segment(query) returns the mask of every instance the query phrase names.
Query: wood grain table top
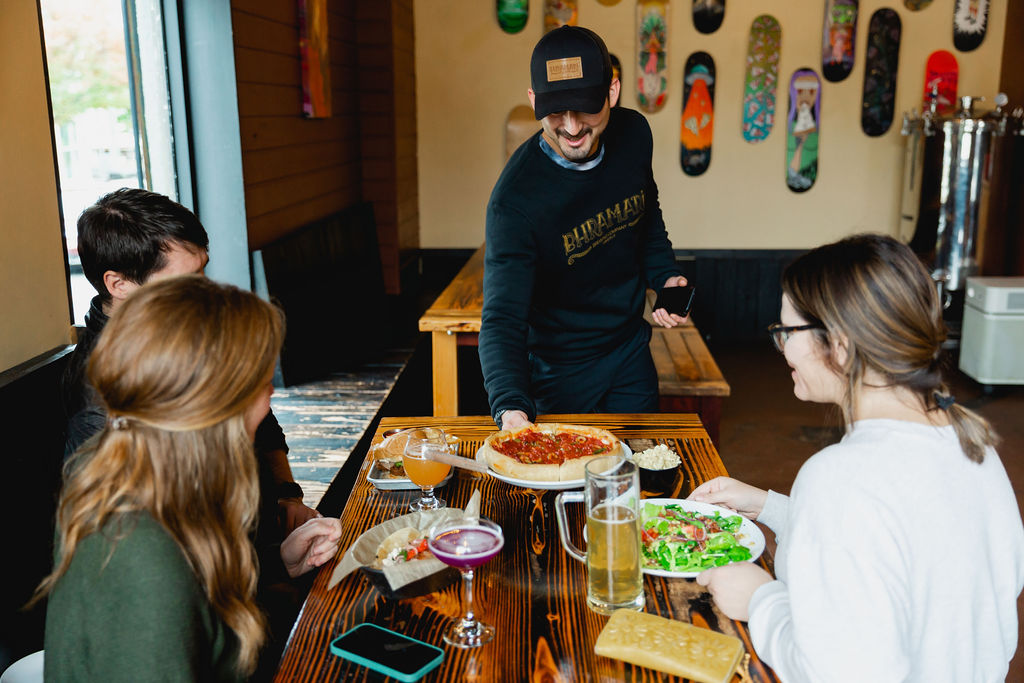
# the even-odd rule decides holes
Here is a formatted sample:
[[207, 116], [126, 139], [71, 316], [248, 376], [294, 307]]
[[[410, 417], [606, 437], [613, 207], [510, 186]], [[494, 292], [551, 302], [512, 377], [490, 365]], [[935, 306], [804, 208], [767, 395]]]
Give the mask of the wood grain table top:
[[[445, 645], [440, 634], [447, 625], [462, 614], [461, 587], [458, 580], [435, 592], [399, 600], [385, 598], [360, 571], [353, 572], [332, 589], [327, 587], [336, 559], [321, 568], [299, 616], [282, 659], [276, 681], [353, 681], [380, 680], [380, 675], [329, 653], [330, 641], [365, 620], [442, 647], [445, 653], [442, 665], [424, 679], [432, 681], [678, 681], [685, 680], [594, 654], [593, 645], [607, 618], [586, 607], [586, 568], [561, 548], [553, 504], [558, 491], [521, 488], [462, 468], [437, 493], [453, 507], [463, 507], [476, 489], [482, 493], [482, 513], [502, 525], [506, 543], [499, 556], [477, 569], [474, 584], [476, 615], [498, 629], [495, 640], [477, 649], [461, 650]], [[658, 497], [684, 497], [699, 483], [727, 472], [698, 418], [692, 414], [661, 414], [653, 415], [549, 415], [539, 421], [585, 424], [608, 429], [632, 446], [643, 448], [663, 442], [681, 454], [682, 464], [673, 491]], [[745, 624], [728, 619], [714, 607], [709, 594], [692, 579], [645, 576], [646, 611], [740, 637], [747, 650], [746, 681], [778, 681], [773, 672], [755, 657]], [[363, 532], [384, 521], [406, 513], [419, 490], [381, 491], [365, 479], [374, 459], [368, 456], [342, 515], [344, 533], [340, 548], [347, 549]], [[427, 425], [439, 426], [458, 437], [458, 454], [472, 457], [495, 427], [488, 416], [384, 418], [379, 425], [375, 443], [390, 429]], [[573, 539], [582, 539], [583, 505], [567, 505]], [[770, 570], [770, 557], [761, 560]]]

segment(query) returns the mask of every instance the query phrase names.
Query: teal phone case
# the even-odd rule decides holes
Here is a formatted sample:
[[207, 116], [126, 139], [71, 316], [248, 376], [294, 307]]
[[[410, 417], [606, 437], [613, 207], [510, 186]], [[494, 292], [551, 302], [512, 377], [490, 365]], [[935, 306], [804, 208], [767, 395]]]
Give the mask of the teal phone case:
[[[443, 650], [435, 646], [368, 622], [357, 625], [331, 642], [330, 650], [333, 654], [405, 683], [413, 683], [440, 665], [443, 660]], [[395, 642], [429, 650], [435, 652], [436, 656], [429, 658], [423, 666], [412, 672], [405, 672], [394, 669], [381, 662], [370, 659], [356, 652], [345, 649], [338, 643], [357, 630], [363, 628], [371, 628], [380, 632], [379, 637], [391, 639], [393, 649], [397, 651], [401, 649], [401, 645], [395, 646]]]

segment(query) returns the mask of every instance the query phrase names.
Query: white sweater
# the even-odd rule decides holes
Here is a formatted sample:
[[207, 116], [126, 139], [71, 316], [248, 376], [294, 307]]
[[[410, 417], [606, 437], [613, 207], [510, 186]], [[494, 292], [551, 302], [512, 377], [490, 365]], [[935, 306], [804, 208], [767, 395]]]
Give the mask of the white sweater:
[[968, 683], [1004, 681], [1017, 641], [1016, 599], [1024, 584], [1024, 526], [1009, 479], [996, 453], [990, 449], [981, 465], [967, 460], [951, 427], [939, 428], [892, 420], [858, 421], [842, 441], [815, 454], [801, 467], [789, 498], [771, 491], [760, 519], [777, 533], [779, 543], [775, 561], [777, 579], [757, 589], [749, 603], [749, 625], [755, 650], [787, 683], [805, 681], [873, 683], [896, 681]]

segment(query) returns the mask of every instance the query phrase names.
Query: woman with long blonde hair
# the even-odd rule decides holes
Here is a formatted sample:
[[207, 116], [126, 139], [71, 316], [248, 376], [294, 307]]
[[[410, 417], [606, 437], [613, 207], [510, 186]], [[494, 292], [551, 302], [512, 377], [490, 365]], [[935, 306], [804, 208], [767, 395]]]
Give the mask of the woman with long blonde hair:
[[791, 368], [795, 395], [801, 400], [835, 404], [840, 408], [847, 431], [841, 441], [815, 454], [801, 468], [788, 496], [719, 477], [694, 489], [691, 499], [727, 506], [770, 527], [777, 535], [776, 580], [755, 564], [741, 563], [710, 569], [697, 576], [726, 616], [748, 621], [757, 654], [786, 681], [873, 681], [1003, 681], [1018, 640], [1016, 600], [1024, 584], [1024, 528], [1011, 484], [994, 447], [997, 437], [985, 420], [956, 401], [942, 375], [942, 346], [946, 332], [935, 284], [909, 247], [889, 237], [862, 234], [811, 250], [784, 271], [781, 322], [769, 329]]
[[[269, 409], [273, 368], [284, 336], [281, 312], [248, 292], [194, 275], [152, 282], [137, 290], [112, 316], [89, 362], [88, 373], [108, 412], [106, 428], [68, 465], [58, 511], [56, 565], [37, 593], [49, 596], [45, 640], [45, 673], [50, 680], [239, 680], [253, 671], [265, 637], [265, 618], [254, 601], [259, 567], [249, 535], [258, 514], [259, 489], [252, 449], [254, 431]], [[337, 519], [315, 518], [295, 530], [281, 546], [281, 558], [291, 577], [327, 561], [336, 551], [341, 528]]]

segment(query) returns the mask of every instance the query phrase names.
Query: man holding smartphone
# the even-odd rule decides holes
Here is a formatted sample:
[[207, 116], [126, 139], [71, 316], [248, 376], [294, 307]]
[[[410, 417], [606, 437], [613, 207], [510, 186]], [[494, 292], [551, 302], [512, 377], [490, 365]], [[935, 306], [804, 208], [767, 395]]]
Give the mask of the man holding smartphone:
[[[498, 427], [510, 429], [532, 422], [538, 413], [657, 412], [658, 380], [649, 349], [650, 328], [643, 318], [645, 290], [687, 285], [679, 272], [661, 214], [651, 164], [653, 141], [648, 121], [636, 111], [617, 106], [621, 83], [613, 75], [609, 53], [600, 37], [583, 27], [566, 26], [547, 33], [535, 47], [531, 61], [531, 88], [527, 93], [542, 128], [512, 155], [492, 192], [487, 211], [484, 298], [479, 354], [492, 414]], [[660, 307], [652, 313], [656, 323], [670, 328], [687, 320]]]

